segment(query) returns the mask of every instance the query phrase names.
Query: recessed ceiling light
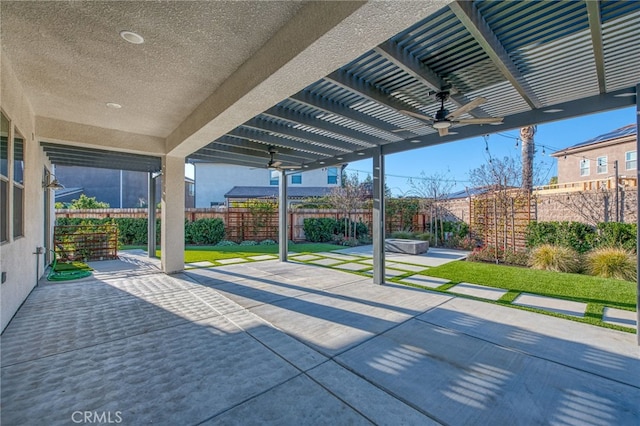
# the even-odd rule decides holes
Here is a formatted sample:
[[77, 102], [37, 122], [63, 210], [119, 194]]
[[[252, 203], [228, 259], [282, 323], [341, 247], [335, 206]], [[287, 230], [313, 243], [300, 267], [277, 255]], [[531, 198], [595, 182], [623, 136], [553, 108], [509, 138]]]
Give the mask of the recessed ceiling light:
[[343, 160], [343, 157], [337, 157], [337, 160]]
[[448, 134], [451, 135], [455, 135], [459, 133], [454, 131], [453, 131], [449, 131]]
[[310, 166], [306, 165], [303, 165], [303, 168], [307, 168]]
[[564, 111], [563, 109], [553, 108], [555, 109], [550, 109], [542, 111], [545, 113], [555, 113]]
[[421, 140], [414, 139], [409, 141], [411, 143], [419, 143], [420, 141]]
[[632, 92], [626, 92], [628, 93], [623, 93], [615, 95], [614, 97], [631, 97], [636, 95], [636, 93]]
[[122, 31], [121, 30], [120, 35], [124, 40], [133, 44], [140, 44], [144, 43], [144, 38], [138, 34], [134, 32], [130, 31]]
[[319, 164], [325, 164], [325, 162], [324, 161], [320, 161]]
[[107, 108], [114, 109], [120, 109], [123, 107], [120, 104], [112, 102], [108, 102], [105, 104]]
[[362, 152], [357, 152], [357, 155], [362, 156], [366, 155]]

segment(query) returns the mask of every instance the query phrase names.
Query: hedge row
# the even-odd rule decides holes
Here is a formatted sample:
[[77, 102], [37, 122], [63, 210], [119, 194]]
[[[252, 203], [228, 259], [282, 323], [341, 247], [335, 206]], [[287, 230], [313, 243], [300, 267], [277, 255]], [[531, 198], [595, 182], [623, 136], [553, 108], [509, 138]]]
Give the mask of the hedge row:
[[531, 248], [546, 244], [570, 248], [582, 254], [599, 247], [620, 247], [635, 253], [637, 241], [637, 225], [613, 222], [599, 223], [597, 227], [577, 222], [532, 222], [527, 226], [526, 241], [527, 247]]
[[[118, 239], [120, 244], [125, 245], [143, 245], [147, 244], [147, 238], [148, 222], [146, 218], [114, 218], [92, 219], [68, 218], [58, 218], [55, 224], [60, 226], [71, 225], [92, 225], [108, 223], [115, 223], [118, 228]], [[191, 222], [185, 221], [185, 244], [212, 245], [216, 244], [224, 239], [224, 222], [218, 218], [213, 219], [201, 219]], [[160, 219], [156, 223], [156, 243], [160, 243]]]
[[328, 242], [336, 240], [339, 235], [344, 235], [348, 234], [347, 227], [353, 232], [354, 226], [355, 225], [356, 238], [366, 237], [369, 231], [367, 225], [362, 222], [355, 222], [345, 218], [338, 220], [331, 218], [306, 218], [303, 222], [303, 228], [306, 240], [310, 242]]

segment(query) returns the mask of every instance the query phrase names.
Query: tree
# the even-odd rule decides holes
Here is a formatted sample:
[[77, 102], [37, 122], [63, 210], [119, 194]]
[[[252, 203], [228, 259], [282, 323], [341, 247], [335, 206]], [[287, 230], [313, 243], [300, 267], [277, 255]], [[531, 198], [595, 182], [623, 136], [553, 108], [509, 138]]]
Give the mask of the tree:
[[[361, 208], [369, 197], [369, 193], [364, 185], [359, 182], [357, 174], [348, 175], [346, 173], [343, 180], [343, 185], [339, 187], [333, 187], [327, 198], [331, 205], [345, 215], [345, 238], [356, 237], [356, 222], [351, 220], [352, 213]], [[353, 230], [348, 224], [353, 222]]]
[[435, 238], [435, 244], [437, 247], [440, 232], [440, 239], [444, 241], [443, 222], [443, 217], [446, 210], [442, 205], [442, 202], [451, 191], [454, 185], [454, 181], [448, 173], [436, 173], [428, 175], [422, 170], [419, 178], [411, 178], [407, 181], [410, 187], [409, 194], [421, 197], [423, 204], [423, 211], [430, 211], [430, 229]]
[[88, 197], [84, 194], [81, 194], [80, 198], [72, 200], [72, 201], [68, 208], [73, 210], [94, 209], [103, 209], [110, 207], [109, 203], [97, 201], [95, 197]]
[[535, 150], [534, 136], [537, 130], [537, 126], [531, 125], [520, 128], [520, 136], [522, 143], [522, 148], [521, 152], [522, 158], [522, 188], [527, 191], [531, 191], [533, 188], [533, 162]]
[[549, 185], [557, 185], [558, 183], [558, 177], [556, 176], [552, 176], [549, 181], [548, 184]]

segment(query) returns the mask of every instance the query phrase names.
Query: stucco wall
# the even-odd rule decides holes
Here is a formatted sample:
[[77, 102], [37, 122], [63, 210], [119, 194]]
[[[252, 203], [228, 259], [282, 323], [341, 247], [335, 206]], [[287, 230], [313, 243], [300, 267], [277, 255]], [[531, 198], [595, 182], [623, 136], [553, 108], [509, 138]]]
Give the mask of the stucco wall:
[[[37, 267], [37, 256], [33, 254], [38, 246], [45, 246], [44, 223], [44, 191], [42, 187], [43, 171], [46, 161], [44, 154], [37, 141], [35, 133], [35, 121], [32, 109], [6, 57], [0, 55], [1, 71], [0, 77], [2, 97], [0, 107], [5, 115], [24, 137], [24, 159], [25, 163], [24, 178], [24, 236], [13, 239], [10, 232], [9, 240], [0, 246], [0, 270], [6, 274], [6, 282], [0, 285], [0, 328], [4, 329], [37, 282], [36, 267], [41, 276], [45, 265], [44, 257], [40, 255]], [[2, 206], [3, 210], [9, 206]]]
[[[195, 180], [196, 184], [195, 195], [197, 208], [205, 208], [210, 207], [212, 202], [219, 203], [225, 203], [224, 195], [235, 186], [269, 186], [271, 171], [266, 169], [221, 164], [205, 163], [195, 163]], [[327, 168], [320, 169], [302, 172], [302, 184], [292, 184], [290, 176], [288, 182], [289, 186], [304, 187], [338, 186], [340, 182], [340, 169], [338, 165], [338, 184], [332, 185], [327, 184]]]
[[[634, 177], [636, 173], [636, 168], [626, 169], [625, 160], [625, 153], [629, 151], [636, 151], [635, 137], [634, 140], [612, 145], [598, 145], [598, 147], [565, 156], [557, 156], [558, 172], [558, 183], [579, 182], [579, 181], [604, 179], [615, 174], [613, 163], [618, 159], [619, 168], [618, 172], [620, 176], [625, 176]], [[597, 173], [597, 168], [596, 159], [601, 156], [607, 156], [607, 161], [608, 165], [606, 173]], [[589, 160], [589, 174], [585, 176], [580, 176], [580, 162], [584, 159]]]

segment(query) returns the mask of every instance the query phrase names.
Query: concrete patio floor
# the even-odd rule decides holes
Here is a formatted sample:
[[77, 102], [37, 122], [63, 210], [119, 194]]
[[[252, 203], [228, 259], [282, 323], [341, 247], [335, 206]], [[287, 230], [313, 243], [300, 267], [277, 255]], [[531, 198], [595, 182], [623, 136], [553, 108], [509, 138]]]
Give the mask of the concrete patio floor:
[[269, 261], [197, 269], [171, 276], [163, 275], [155, 265], [124, 256], [123, 261], [100, 262], [94, 277], [75, 282], [41, 283], [29, 297], [1, 337], [2, 425], [77, 424], [78, 415], [106, 416], [124, 425], [271, 424], [444, 424], [455, 425], [518, 424], [635, 425], [640, 423], [640, 358], [635, 335], [543, 315], [396, 285], [373, 286], [371, 278], [306, 264]]

